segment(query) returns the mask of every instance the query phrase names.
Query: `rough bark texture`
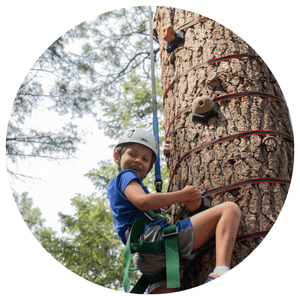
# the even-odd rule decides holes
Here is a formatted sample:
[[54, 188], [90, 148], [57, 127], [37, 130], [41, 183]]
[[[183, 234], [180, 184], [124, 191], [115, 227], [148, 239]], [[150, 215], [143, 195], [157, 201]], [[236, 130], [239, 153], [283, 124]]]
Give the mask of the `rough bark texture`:
[[[276, 136], [278, 147], [274, 147], [273, 140], [262, 146], [263, 136], [253, 136], [245, 138], [237, 139], [207, 148], [193, 154], [182, 162], [171, 185], [173, 191], [179, 190], [188, 185], [196, 185], [202, 192], [228, 184], [246, 179], [262, 177], [274, 177], [291, 179], [293, 166], [293, 141]], [[220, 137], [251, 130], [277, 130], [292, 135], [292, 131], [286, 105], [268, 98], [254, 97], [249, 96], [218, 103], [220, 114], [203, 123], [192, 121], [191, 112], [187, 112], [174, 122], [166, 139], [170, 149], [166, 157], [168, 167], [171, 175], [179, 158], [187, 151], [198, 145]], [[233, 93], [247, 91], [258, 91], [272, 94], [283, 98], [282, 92], [272, 73], [260, 57], [244, 57], [203, 67], [190, 72], [181, 78], [168, 93], [163, 106], [165, 119], [164, 124], [166, 130], [172, 118], [181, 110], [191, 105], [196, 97], [207, 95], [213, 98]], [[172, 24], [175, 28], [203, 16], [192, 12], [166, 7], [157, 7], [155, 16], [159, 42], [162, 50], [161, 61], [163, 93], [177, 75], [195, 65], [210, 59], [236, 53], [244, 53], [257, 54], [247, 43], [228, 29], [213, 20], [208, 20], [185, 29], [185, 39], [170, 55], [164, 48], [165, 42], [162, 38], [162, 28]], [[243, 187], [210, 197], [213, 206], [223, 202], [230, 201], [237, 203], [242, 211], [242, 220], [238, 235], [271, 228], [278, 217], [288, 192], [288, 185], [263, 183]], [[215, 251], [213, 250], [204, 255], [199, 255], [211, 242], [198, 250], [195, 260], [182, 263], [181, 277], [184, 290], [203, 283], [215, 265]], [[235, 244], [231, 267], [235, 266], [248, 256], [259, 244], [263, 238], [258, 238]], [[173, 205], [172, 218], [176, 217], [183, 206], [183, 204]]]

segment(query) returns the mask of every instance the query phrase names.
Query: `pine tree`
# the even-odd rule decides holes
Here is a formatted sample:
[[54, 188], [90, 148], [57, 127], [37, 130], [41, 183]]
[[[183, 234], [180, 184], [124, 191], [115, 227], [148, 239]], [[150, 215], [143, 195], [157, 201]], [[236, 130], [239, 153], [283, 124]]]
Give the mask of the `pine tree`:
[[[278, 178], [285, 179], [286, 183], [269, 183], [249, 184], [216, 194], [210, 196], [212, 206], [228, 201], [236, 202], [243, 213], [238, 235], [271, 229], [281, 210], [287, 195], [293, 168], [293, 155], [294, 147], [288, 110], [281, 90], [275, 78], [262, 59], [248, 44], [230, 30], [213, 20], [192, 12], [166, 7], [157, 7], [154, 19], [161, 51], [161, 79], [162, 83], [165, 138], [165, 153], [170, 176], [169, 190], [175, 191], [183, 188], [187, 185], [195, 185], [204, 192], [241, 181], [258, 178]], [[182, 264], [181, 279], [184, 290], [203, 283], [215, 265], [215, 250], [205, 250], [215, 243], [213, 239], [197, 251], [195, 259]], [[218, 109], [218, 114], [205, 121], [193, 121], [191, 106], [196, 98], [207, 96], [214, 100]], [[236, 243], [233, 255], [231, 268], [235, 266], [247, 257], [262, 242], [263, 236]], [[195, 147], [214, 140], [248, 131], [247, 137], [235, 138], [206, 147], [190, 154], [186, 154]], [[172, 210], [172, 221], [186, 217], [191, 213], [181, 204], [175, 204]], [[172, 52], [168, 50], [176, 38], [181, 37], [183, 32], [184, 37]], [[166, 37], [166, 32], [162, 30], [171, 24], [173, 28], [168, 29], [171, 33]], [[197, 19], [196, 24], [186, 24]], [[168, 43], [163, 38], [171, 37]], [[242, 98], [242, 92], [246, 92]], [[272, 136], [266, 140], [266, 136]]]

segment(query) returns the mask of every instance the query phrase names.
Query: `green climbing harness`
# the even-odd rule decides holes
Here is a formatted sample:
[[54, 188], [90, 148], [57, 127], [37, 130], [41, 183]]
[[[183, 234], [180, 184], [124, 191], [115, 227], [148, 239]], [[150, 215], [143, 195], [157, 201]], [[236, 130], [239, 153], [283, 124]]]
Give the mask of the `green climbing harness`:
[[151, 276], [144, 274], [143, 275], [132, 290], [131, 293], [144, 293], [149, 284], [167, 279], [167, 288], [175, 288], [180, 287], [180, 283], [179, 262], [178, 231], [176, 224], [172, 225], [169, 225], [163, 229], [163, 236], [164, 240], [150, 243], [148, 242], [138, 241], [139, 233], [151, 222], [160, 218], [165, 218], [164, 213], [160, 214], [153, 211], [147, 211], [136, 220], [131, 227], [129, 236], [124, 251], [124, 260], [125, 272], [123, 282], [125, 292], [129, 292], [129, 281], [128, 272], [136, 269], [129, 268], [131, 257], [131, 249], [136, 252], [147, 254], [157, 254], [166, 253], [166, 269], [157, 274]]

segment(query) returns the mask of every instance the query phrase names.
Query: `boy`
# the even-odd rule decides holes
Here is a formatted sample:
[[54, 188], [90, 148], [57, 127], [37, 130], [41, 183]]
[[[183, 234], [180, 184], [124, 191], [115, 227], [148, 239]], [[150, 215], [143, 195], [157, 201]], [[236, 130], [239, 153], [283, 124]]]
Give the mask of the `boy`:
[[[114, 160], [118, 166], [119, 174], [106, 186], [113, 216], [114, 227], [123, 243], [126, 244], [130, 228], [134, 221], [146, 211], [152, 210], [160, 212], [160, 208], [181, 202], [192, 202], [201, 200], [201, 194], [195, 186], [186, 186], [183, 190], [169, 193], [149, 193], [142, 181], [151, 169], [157, 157], [158, 144], [152, 134], [142, 129], [134, 129], [125, 133], [117, 144], [114, 153]], [[216, 268], [209, 276], [207, 282], [219, 277], [230, 269], [230, 263], [241, 216], [240, 208], [234, 202], [226, 202], [204, 211], [182, 221], [177, 221], [179, 250], [182, 257], [188, 259], [193, 259], [195, 250], [199, 248], [215, 235], [216, 239]], [[152, 275], [159, 273], [166, 265], [166, 254], [154, 254], [135, 253], [133, 260], [135, 267], [145, 274]], [[146, 242], [163, 241], [163, 228], [169, 225], [166, 219], [161, 218], [152, 222], [140, 233], [139, 240]], [[166, 281], [162, 280], [149, 286], [148, 293], [174, 292], [179, 289], [166, 289]]]

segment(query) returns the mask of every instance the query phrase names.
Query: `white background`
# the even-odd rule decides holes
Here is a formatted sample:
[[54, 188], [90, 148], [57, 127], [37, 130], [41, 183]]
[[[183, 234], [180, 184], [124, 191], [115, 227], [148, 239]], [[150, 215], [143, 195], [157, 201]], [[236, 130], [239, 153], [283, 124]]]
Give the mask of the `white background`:
[[[136, 295], [119, 294], [86, 281], [60, 265], [39, 245], [24, 223], [13, 200], [8, 181], [5, 162], [5, 145], [6, 129], [12, 104], [20, 84], [33, 64], [49, 45], [68, 30], [76, 25], [101, 13], [123, 7], [120, 3], [88, 0], [84, 1], [56, 0], [44, 2], [29, 0], [27, 1], [7, 1], [1, 4], [1, 45], [0, 49], [1, 57], [0, 79], [1, 87], [0, 131], [1, 151], [0, 159], [1, 191], [1, 211], [0, 215], [1, 241], [0, 254], [1, 282], [0, 295], [2, 299], [58, 299], [96, 299], [109, 296], [140, 297]], [[299, 66], [299, 38], [298, 11], [295, 1], [211, 1], [187, 1], [156, 1], [126, 1], [126, 6], [143, 5], [160, 5], [178, 7], [200, 13], [217, 21], [233, 31], [253, 47], [264, 60], [274, 74], [282, 89], [289, 107], [294, 128], [296, 153], [299, 123], [298, 110], [299, 92], [298, 74]], [[246, 299], [283, 298], [296, 293], [299, 266], [297, 237], [299, 233], [298, 229], [299, 199], [297, 188], [299, 177], [299, 166], [297, 152], [295, 158], [295, 168], [288, 197], [280, 215], [272, 230], [262, 244], [243, 262], [225, 276], [210, 284], [180, 293], [156, 296], [175, 298], [185, 296], [204, 298]]]

